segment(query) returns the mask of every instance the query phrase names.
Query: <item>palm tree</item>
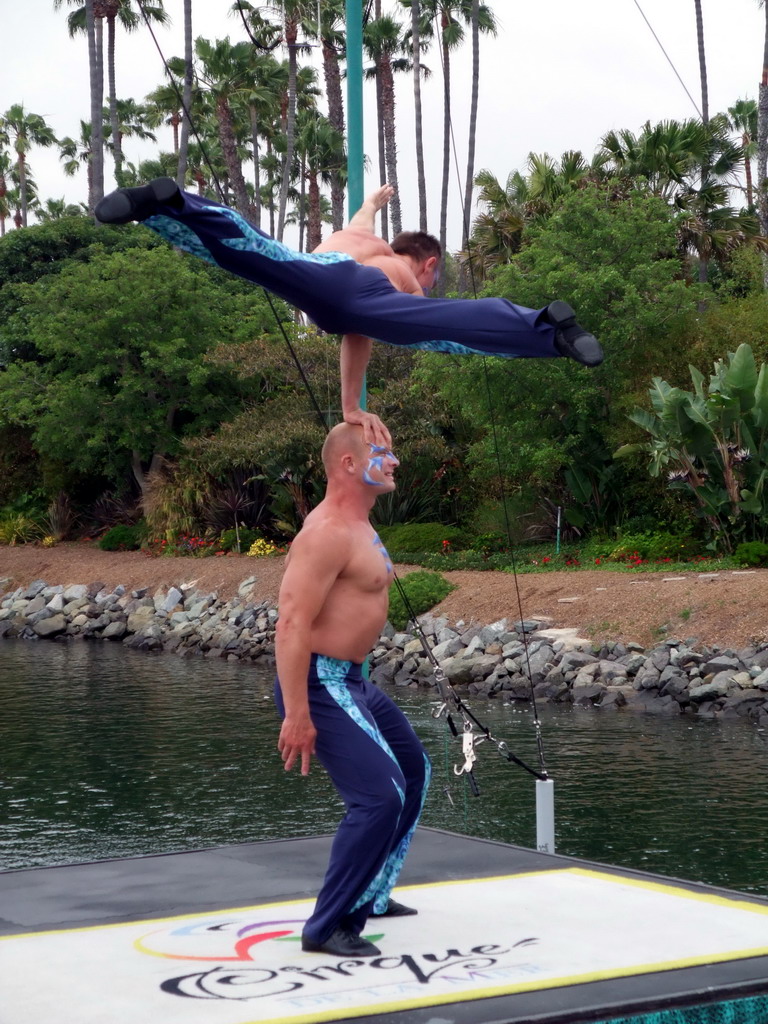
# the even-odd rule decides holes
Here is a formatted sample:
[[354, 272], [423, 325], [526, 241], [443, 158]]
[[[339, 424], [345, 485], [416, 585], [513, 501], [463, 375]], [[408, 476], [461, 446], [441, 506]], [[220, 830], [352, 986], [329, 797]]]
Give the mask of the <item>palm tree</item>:
[[[120, 140], [118, 106], [116, 87], [116, 69], [115, 54], [117, 21], [128, 32], [135, 31], [143, 21], [141, 15], [133, 10], [133, 0], [94, 0], [94, 16], [99, 24], [105, 20], [107, 27], [107, 59], [109, 118], [112, 136], [117, 142], [112, 146], [115, 166], [115, 177], [118, 184], [122, 184], [121, 175], [123, 156]], [[152, 3], [141, 0], [141, 11], [148, 20], [163, 25], [168, 24], [169, 18], [163, 7], [163, 0], [156, 0]], [[87, 8], [81, 4], [68, 17], [69, 34], [73, 36], [78, 33], [87, 31]], [[55, 6], [60, 6], [62, 0], [54, 0]], [[77, 4], [80, 0], [67, 0], [71, 4]]]
[[345, 167], [346, 155], [343, 137], [330, 122], [330, 120], [315, 110], [301, 111], [297, 121], [297, 149], [301, 156], [304, 169], [303, 176], [306, 180], [308, 188], [307, 221], [307, 251], [312, 251], [322, 242], [322, 228], [320, 183], [330, 184], [334, 173], [341, 176]]
[[[81, 8], [85, 16], [84, 24], [88, 43], [90, 99], [90, 152], [89, 195], [88, 204], [91, 215], [98, 201], [104, 196], [103, 158], [102, 109], [103, 99], [103, 9], [98, 0], [85, 0], [85, 6]], [[69, 32], [72, 37], [78, 30], [77, 23], [72, 20], [78, 12], [73, 12], [68, 19]], [[55, 11], [65, 2], [73, 6], [79, 0], [52, 0]]]
[[[476, 19], [473, 23], [473, 0], [420, 0], [424, 15], [420, 27], [421, 35], [434, 35], [434, 23], [439, 24], [439, 29], [443, 75], [443, 153], [440, 218], [440, 244], [445, 251], [447, 229], [447, 209], [450, 166], [451, 124], [451, 52], [459, 47], [464, 40], [465, 34], [462, 22], [476, 28], [479, 37], [480, 32], [496, 33], [496, 23], [490, 8], [483, 4], [477, 5]], [[476, 121], [476, 98], [475, 108], [469, 123], [473, 146]], [[478, 66], [473, 65], [473, 83], [479, 67], [479, 56], [478, 52]], [[470, 190], [473, 177], [471, 173], [468, 181]], [[474, 152], [470, 158], [474, 165]]]
[[[8, 180], [11, 176], [12, 162], [10, 155], [0, 147], [0, 238], [5, 234], [5, 222], [10, 215], [10, 206], [8, 200]], [[2, 134], [0, 131], [0, 145], [6, 144]]]
[[[108, 144], [113, 151], [118, 147], [122, 155], [122, 141], [126, 138], [136, 138], [144, 140], [156, 141], [156, 137], [149, 129], [147, 108], [135, 102], [132, 98], [123, 100], [117, 99], [114, 113], [105, 107], [103, 111], [105, 119], [104, 134], [109, 140]], [[115, 139], [114, 134], [115, 114], [118, 134]]]
[[194, 69], [194, 60], [192, 18], [192, 0], [183, 0], [184, 24], [184, 79], [182, 101], [186, 116], [183, 118], [181, 136], [178, 146], [178, 164], [176, 176], [176, 181], [179, 188], [183, 188], [186, 176], [189, 146], [189, 137], [191, 128], [190, 117], [190, 112], [192, 104]]
[[708, 104], [708, 87], [704, 40], [703, 22], [701, 0], [694, 0], [697, 34], [697, 39], [701, 86], [702, 106], [701, 112], [702, 120], [705, 124], [709, 121]]
[[758, 122], [758, 113], [757, 104], [754, 100], [744, 99], [738, 99], [734, 105], [728, 108], [728, 121], [730, 129], [740, 133], [746, 180], [746, 187], [747, 207], [751, 210], [754, 206], [752, 167], [752, 160], [757, 150]]
[[465, 246], [469, 232], [474, 175], [475, 147], [479, 92], [479, 36], [481, 31], [496, 36], [497, 28], [491, 9], [481, 4], [479, 0], [471, 0], [470, 9], [468, 13], [471, 28], [472, 42], [472, 91], [468, 132], [468, 144], [467, 167], [465, 179], [465, 192], [463, 208], [463, 224], [462, 239]]
[[32, 192], [28, 187], [27, 154], [32, 146], [48, 147], [56, 143], [56, 137], [42, 116], [26, 111], [22, 104], [13, 104], [0, 118], [0, 139], [7, 139], [7, 144], [12, 145], [16, 153], [16, 168], [18, 180], [22, 226], [27, 227], [28, 204]]
[[[363, 29], [363, 45], [369, 59], [373, 61], [373, 67], [366, 70], [366, 77], [375, 78], [377, 87], [379, 122], [380, 177], [394, 187], [395, 192], [389, 206], [393, 235], [401, 231], [401, 210], [398, 188], [394, 73], [410, 69], [410, 60], [396, 55], [408, 52], [400, 23], [392, 17], [382, 16], [368, 23]], [[386, 223], [382, 218], [382, 229]]]
[[60, 220], [65, 217], [82, 216], [87, 212], [82, 205], [67, 203], [66, 199], [63, 197], [59, 199], [54, 199], [50, 198], [46, 200], [44, 205], [36, 210], [36, 218], [41, 223], [47, 223], [53, 221]]
[[[762, 0], [758, 0], [759, 7], [763, 7], [765, 15], [763, 66], [761, 79], [758, 94], [758, 148], [757, 152], [758, 208], [762, 234], [768, 237], [768, 5]], [[764, 286], [768, 291], [768, 260], [764, 260]]]
[[199, 36], [195, 43], [195, 51], [201, 63], [200, 79], [206, 85], [215, 105], [216, 118], [219, 138], [229, 181], [233, 189], [236, 209], [245, 217], [253, 216], [253, 212], [242, 169], [242, 163], [239, 155], [235, 122], [233, 116], [233, 102], [247, 93], [252, 81], [251, 45], [245, 42], [232, 44], [228, 37], [212, 43]]
[[474, 222], [471, 236], [466, 247], [459, 255], [459, 261], [471, 274], [475, 285], [482, 283], [493, 268], [506, 264], [520, 248], [523, 230], [529, 218], [528, 214], [530, 195], [527, 181], [518, 171], [512, 172], [503, 186], [490, 170], [483, 169], [475, 176], [474, 184], [479, 187], [478, 203], [483, 209]]

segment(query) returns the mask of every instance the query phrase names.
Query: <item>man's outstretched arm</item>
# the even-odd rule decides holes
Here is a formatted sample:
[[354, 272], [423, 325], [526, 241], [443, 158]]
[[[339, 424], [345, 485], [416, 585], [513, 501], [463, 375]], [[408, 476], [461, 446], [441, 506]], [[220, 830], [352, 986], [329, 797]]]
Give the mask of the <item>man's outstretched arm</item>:
[[366, 336], [354, 334], [347, 334], [342, 337], [340, 356], [341, 398], [343, 418], [345, 422], [363, 426], [364, 442], [391, 449], [392, 443], [390, 433], [378, 416], [362, 410], [360, 406], [366, 370], [372, 349], [372, 340]]
[[384, 184], [366, 197], [361, 207], [351, 218], [347, 226], [349, 228], [368, 231], [375, 234], [375, 216], [389, 201], [394, 194], [394, 188], [388, 184]]

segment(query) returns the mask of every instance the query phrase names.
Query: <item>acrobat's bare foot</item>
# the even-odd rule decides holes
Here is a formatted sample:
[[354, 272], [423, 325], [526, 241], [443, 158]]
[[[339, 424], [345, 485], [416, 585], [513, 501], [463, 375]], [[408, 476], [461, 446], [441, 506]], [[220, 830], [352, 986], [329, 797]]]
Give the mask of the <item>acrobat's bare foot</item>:
[[390, 184], [384, 184], [366, 197], [366, 203], [370, 204], [376, 212], [383, 208], [391, 199], [395, 195], [395, 190]]

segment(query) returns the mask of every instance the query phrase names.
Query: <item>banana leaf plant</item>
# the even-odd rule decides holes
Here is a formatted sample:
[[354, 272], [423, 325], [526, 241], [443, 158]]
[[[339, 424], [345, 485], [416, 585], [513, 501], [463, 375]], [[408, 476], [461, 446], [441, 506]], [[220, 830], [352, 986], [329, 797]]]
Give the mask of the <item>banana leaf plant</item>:
[[619, 457], [639, 452], [648, 454], [650, 475], [657, 476], [666, 473], [670, 488], [686, 491], [696, 499], [699, 513], [710, 527], [712, 548], [730, 552], [741, 539], [765, 540], [768, 533], [768, 496], [765, 485], [768, 468], [768, 370], [764, 363], [758, 369], [751, 346], [742, 343], [735, 352], [716, 362], [708, 384], [699, 369], [689, 366], [694, 390], [685, 391], [655, 377], [650, 388], [651, 410], [636, 409], [628, 417], [650, 435], [647, 441], [623, 446], [614, 454]]

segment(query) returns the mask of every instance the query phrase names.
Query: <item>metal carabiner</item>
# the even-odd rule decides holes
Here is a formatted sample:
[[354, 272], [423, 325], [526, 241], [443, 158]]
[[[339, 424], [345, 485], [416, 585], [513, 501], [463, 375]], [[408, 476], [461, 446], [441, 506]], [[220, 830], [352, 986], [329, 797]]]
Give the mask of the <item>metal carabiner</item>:
[[462, 738], [462, 752], [464, 759], [463, 765], [454, 765], [454, 771], [455, 775], [459, 776], [463, 774], [472, 772], [473, 766], [476, 760], [476, 755], [474, 751], [474, 746], [475, 738], [472, 729], [471, 722], [465, 720]]

